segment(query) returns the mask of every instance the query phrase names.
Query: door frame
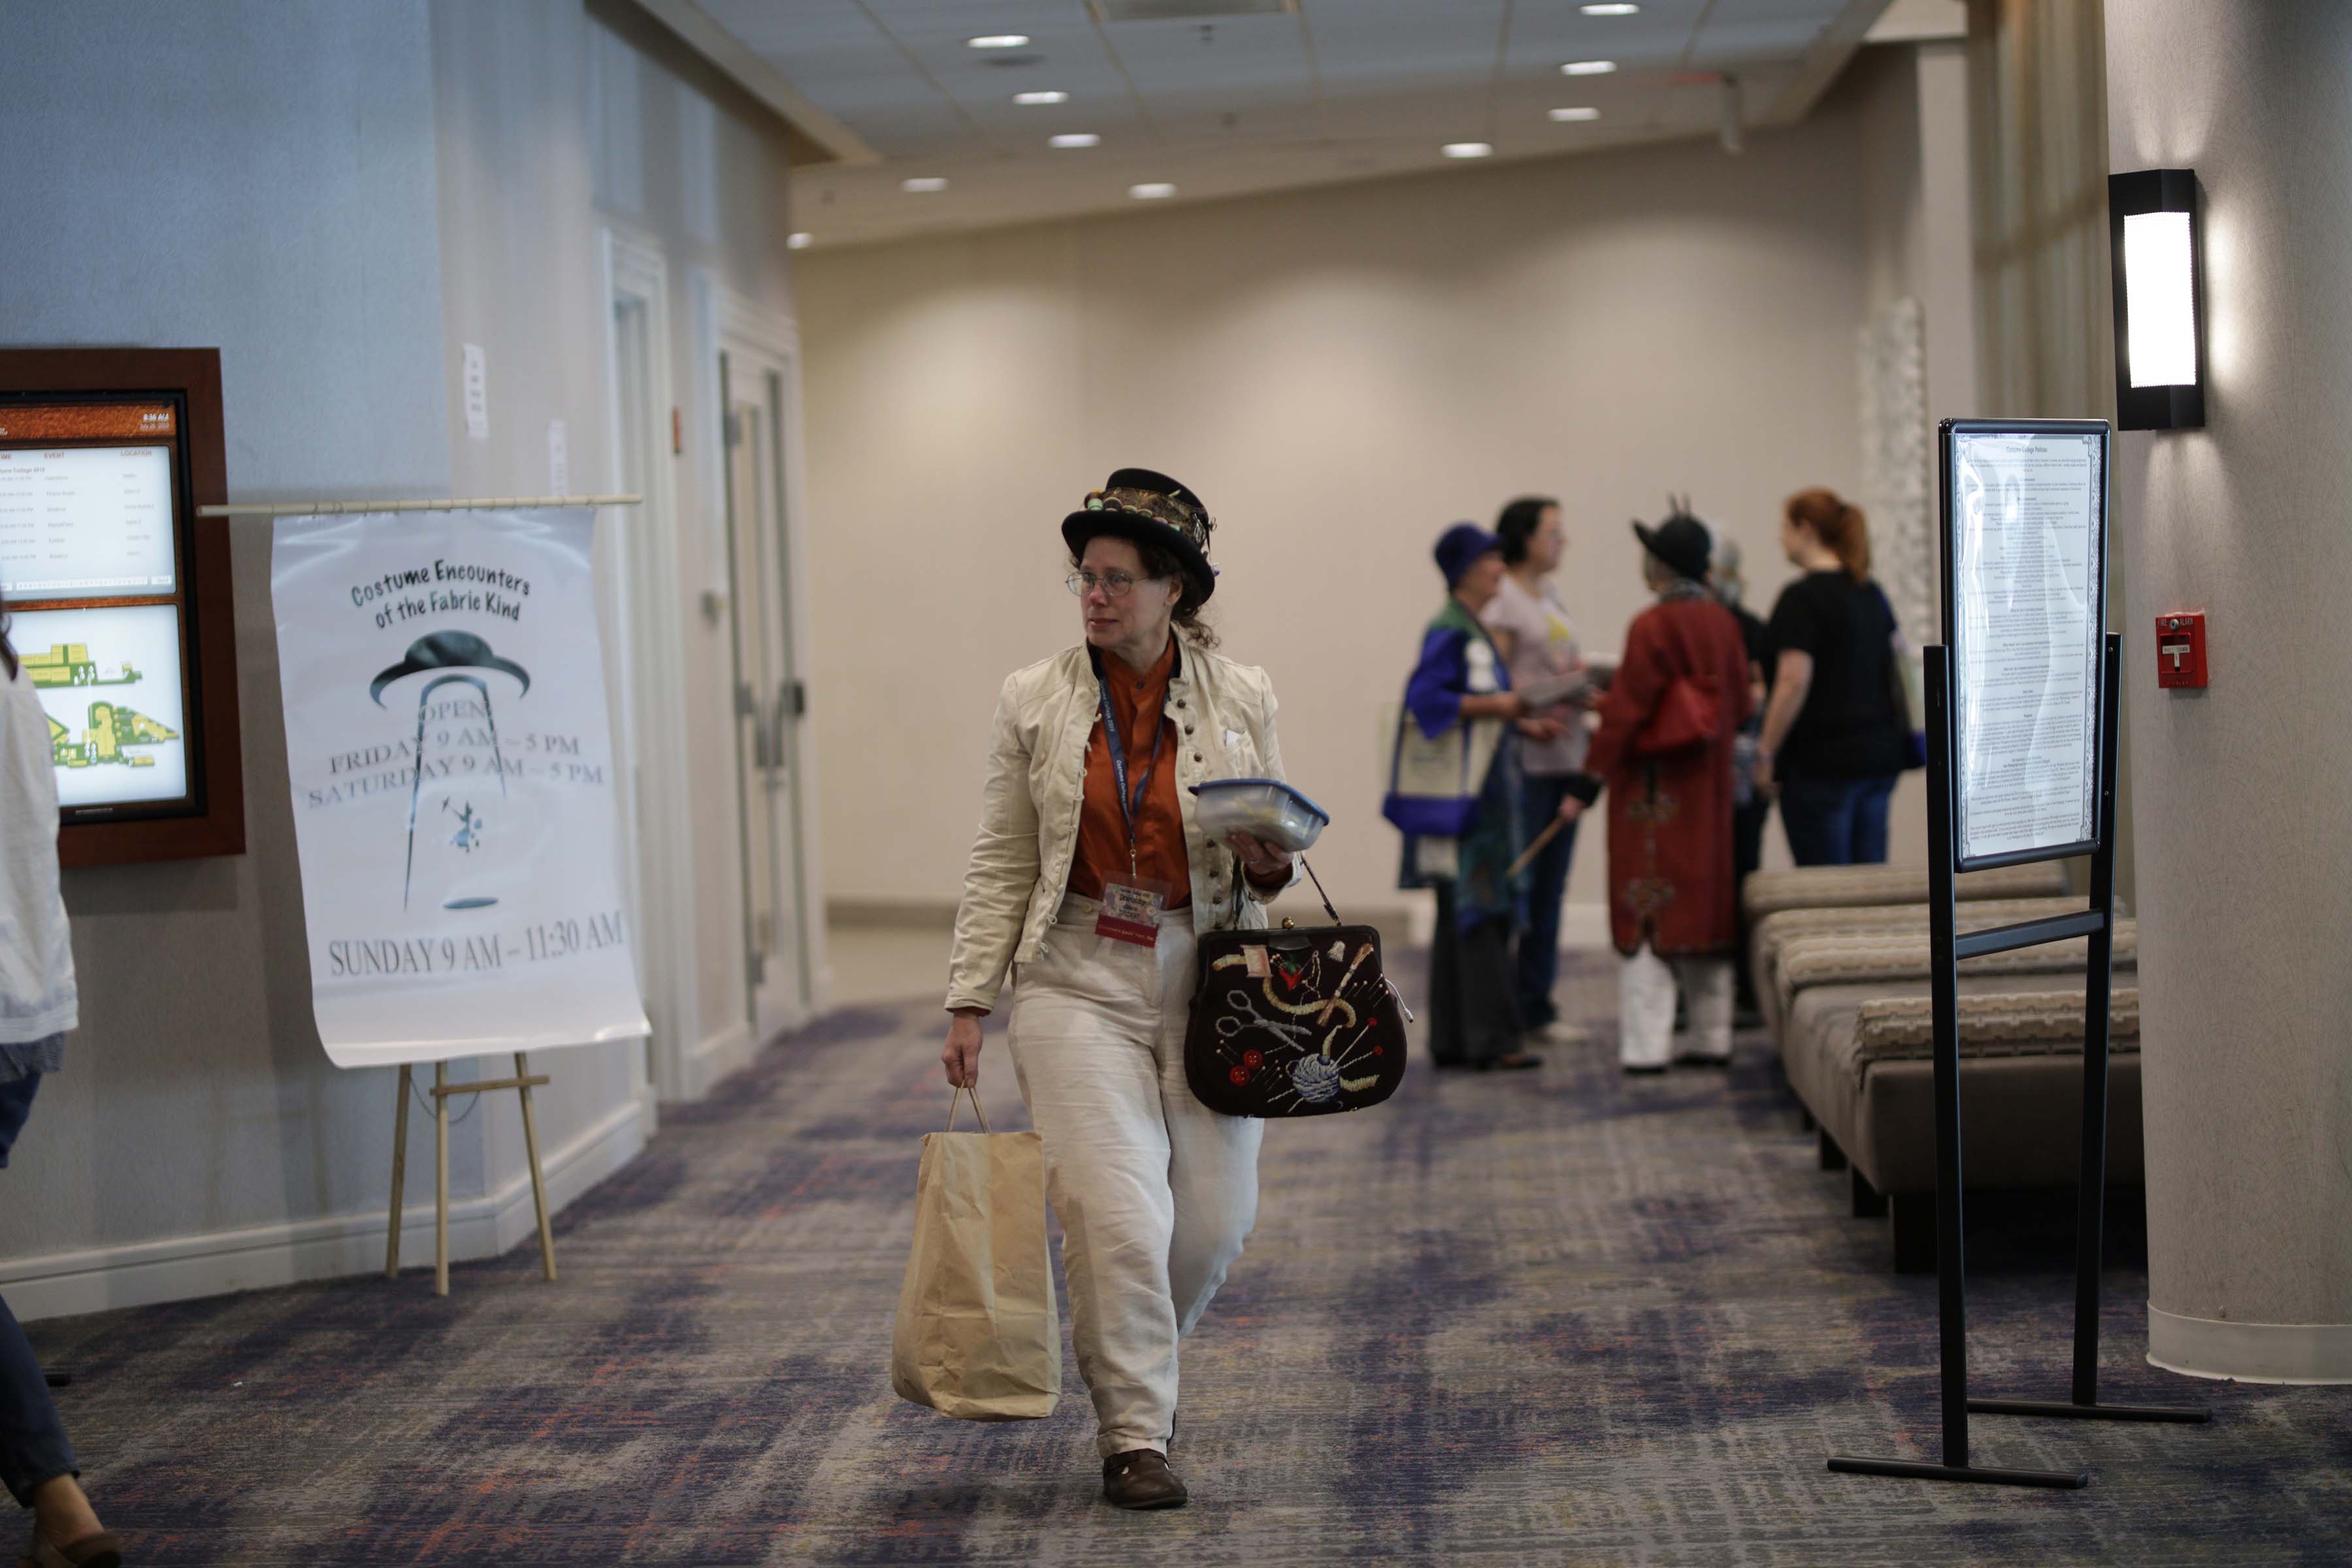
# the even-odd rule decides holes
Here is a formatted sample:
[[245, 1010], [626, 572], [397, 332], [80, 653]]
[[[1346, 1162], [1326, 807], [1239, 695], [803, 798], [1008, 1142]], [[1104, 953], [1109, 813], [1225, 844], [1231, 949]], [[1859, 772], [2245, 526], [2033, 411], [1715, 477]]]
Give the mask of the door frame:
[[[698, 398], [710, 401], [709, 416], [700, 422], [700, 452], [705, 479], [705, 555], [710, 570], [705, 602], [730, 595], [731, 554], [728, 534], [725, 419], [728, 412], [720, 384], [722, 355], [755, 363], [775, 374], [778, 395], [772, 462], [778, 477], [786, 583], [783, 606], [792, 670], [805, 689], [813, 664], [800, 340], [794, 319], [731, 290], [707, 268], [695, 268], [691, 277], [697, 342], [695, 360]], [[803, 960], [803, 993], [783, 1010], [783, 1028], [795, 1028], [829, 1008], [832, 987], [823, 915], [819, 765], [810, 738], [813, 728], [805, 712], [796, 715], [788, 744], [793, 770], [792, 795], [793, 889]], [[738, 970], [739, 988], [749, 997], [748, 974]], [[737, 889], [736, 926], [743, 925], [740, 889]]]
[[695, 895], [686, 701], [687, 682], [671, 419], [677, 405], [671, 374], [670, 293], [666, 257], [653, 239], [607, 222], [600, 226], [608, 489], [618, 493], [625, 486], [621, 346], [614, 311], [625, 300], [645, 311], [646, 366], [646, 448], [652, 458], [637, 479], [644, 500], [636, 509], [614, 509], [622, 539], [643, 542], [619, 553], [631, 569], [617, 585], [614, 621], [630, 639], [629, 657], [616, 661], [624, 672], [624, 689], [610, 696], [620, 722], [623, 830], [638, 904], [635, 940], [652, 1034], [647, 1057], [653, 1091], [659, 1100], [684, 1100], [699, 1096], [692, 1062], [701, 1032], [694, 932]]

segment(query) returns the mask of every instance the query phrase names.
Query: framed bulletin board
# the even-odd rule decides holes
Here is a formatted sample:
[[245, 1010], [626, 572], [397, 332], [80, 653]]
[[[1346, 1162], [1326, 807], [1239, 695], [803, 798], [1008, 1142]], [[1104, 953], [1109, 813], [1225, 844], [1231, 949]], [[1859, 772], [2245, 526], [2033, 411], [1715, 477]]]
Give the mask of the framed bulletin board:
[[1961, 871], [2092, 853], [2099, 838], [2110, 428], [2105, 421], [1948, 420], [1940, 426], [1943, 542], [1943, 629], [1953, 668], [1954, 820], [1958, 867]]
[[60, 859], [67, 868], [244, 853], [245, 833], [228, 522], [197, 516], [198, 506], [226, 502], [218, 351], [211, 350], [59, 349], [0, 351], [0, 599], [5, 599], [9, 639], [47, 715], [61, 811]]

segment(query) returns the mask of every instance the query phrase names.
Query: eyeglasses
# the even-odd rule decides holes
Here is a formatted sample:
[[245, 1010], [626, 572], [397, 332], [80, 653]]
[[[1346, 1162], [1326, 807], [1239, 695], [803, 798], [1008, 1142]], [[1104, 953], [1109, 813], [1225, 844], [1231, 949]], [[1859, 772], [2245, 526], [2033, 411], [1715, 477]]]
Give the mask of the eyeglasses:
[[1065, 581], [1072, 595], [1082, 596], [1098, 587], [1113, 601], [1124, 600], [1129, 595], [1139, 582], [1148, 580], [1116, 571], [1098, 577], [1091, 573], [1083, 570], [1071, 574]]

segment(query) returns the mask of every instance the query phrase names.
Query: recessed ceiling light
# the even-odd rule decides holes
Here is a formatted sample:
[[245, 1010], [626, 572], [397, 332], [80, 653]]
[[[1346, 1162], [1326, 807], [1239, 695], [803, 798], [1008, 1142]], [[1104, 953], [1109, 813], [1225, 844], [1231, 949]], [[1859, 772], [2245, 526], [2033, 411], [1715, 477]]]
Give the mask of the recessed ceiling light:
[[902, 189], [908, 194], [928, 194], [940, 192], [947, 188], [948, 181], [941, 177], [912, 177], [902, 181]]
[[1069, 95], [1066, 91], [1056, 90], [1034, 90], [1016, 93], [1013, 99], [1017, 105], [1033, 106], [1058, 104], [1067, 102]]
[[802, 231], [790, 234], [786, 241], [788, 248], [796, 250], [805, 248], [811, 244], [813, 237], [809, 232]]
[[1617, 68], [1615, 62], [1607, 60], [1584, 60], [1566, 63], [1560, 68], [1563, 74], [1573, 77], [1602, 75], [1614, 72]]
[[1591, 121], [1600, 118], [1600, 110], [1596, 108], [1584, 106], [1555, 108], [1549, 110], [1549, 116], [1552, 121], [1560, 122]]
[[1176, 193], [1176, 185], [1167, 183], [1146, 183], [1130, 185], [1129, 194], [1132, 198], [1148, 200], [1171, 198]]
[[1456, 159], [1472, 159], [1490, 156], [1494, 150], [1491, 144], [1479, 142], [1446, 143], [1441, 149], [1445, 157]]
[[967, 47], [976, 49], [1003, 49], [1022, 47], [1031, 43], [1030, 36], [1018, 34], [980, 35], [966, 39]]
[[1049, 137], [1049, 146], [1057, 149], [1079, 149], [1094, 147], [1099, 143], [1101, 138], [1094, 132], [1056, 134]]
[[1623, 16], [1639, 13], [1640, 5], [1625, 0], [1606, 0], [1606, 3], [1583, 4], [1580, 7], [1582, 14], [1592, 16]]

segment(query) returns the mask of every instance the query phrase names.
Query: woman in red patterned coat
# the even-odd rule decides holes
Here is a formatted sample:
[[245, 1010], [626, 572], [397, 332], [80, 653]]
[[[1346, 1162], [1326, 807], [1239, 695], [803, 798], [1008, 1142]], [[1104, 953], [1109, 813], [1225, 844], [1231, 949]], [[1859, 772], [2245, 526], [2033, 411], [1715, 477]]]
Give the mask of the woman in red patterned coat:
[[[1658, 597], [1629, 627], [1623, 658], [1599, 709], [1601, 723], [1560, 812], [1570, 821], [1606, 787], [1610, 796], [1608, 849], [1612, 935], [1621, 955], [1621, 1063], [1629, 1073], [1663, 1072], [1675, 1058], [1718, 1066], [1730, 1059], [1737, 911], [1733, 848], [1732, 744], [1750, 709], [1747, 654], [1738, 624], [1705, 586], [1713, 540], [1704, 522], [1679, 511], [1653, 530], [1633, 524], [1644, 548], [1644, 576]], [[1673, 1041], [1677, 973], [1688, 994], [1693, 1040], [1678, 1054]], [[1657, 751], [1679, 735], [1684, 743]]]

